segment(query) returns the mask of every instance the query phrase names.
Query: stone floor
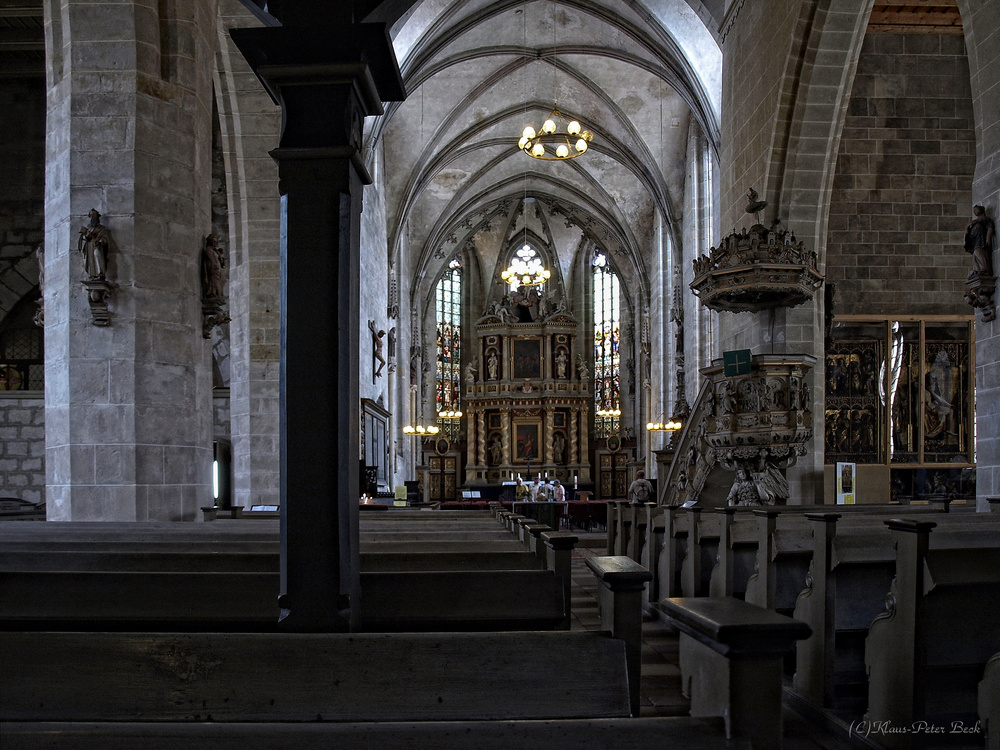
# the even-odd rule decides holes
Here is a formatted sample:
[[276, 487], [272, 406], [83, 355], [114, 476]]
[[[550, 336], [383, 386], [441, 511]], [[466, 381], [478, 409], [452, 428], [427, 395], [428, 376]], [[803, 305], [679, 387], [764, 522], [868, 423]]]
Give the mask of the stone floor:
[[[655, 617], [646, 616], [643, 625], [642, 672], [640, 684], [641, 717], [685, 716], [689, 709], [689, 702], [681, 692], [680, 670], [678, 664], [678, 639], [676, 633]], [[573, 557], [573, 586], [572, 590], [573, 630], [600, 630], [600, 620], [596, 595], [596, 580], [586, 564], [587, 557], [606, 554], [602, 535], [578, 532], [581, 538]], [[784, 714], [784, 750], [846, 750], [850, 748], [871, 747], [858, 741], [852, 742], [847, 729], [836, 729], [832, 732], [808, 721], [786, 706]]]

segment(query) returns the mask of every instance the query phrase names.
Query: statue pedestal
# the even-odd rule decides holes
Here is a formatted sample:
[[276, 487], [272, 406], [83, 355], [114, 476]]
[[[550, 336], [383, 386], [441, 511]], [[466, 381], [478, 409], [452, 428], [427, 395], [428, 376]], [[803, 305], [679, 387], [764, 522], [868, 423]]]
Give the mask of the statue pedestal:
[[980, 310], [982, 321], [987, 322], [995, 320], [996, 316], [995, 303], [993, 297], [996, 287], [996, 276], [982, 274], [974, 272], [965, 282], [967, 289], [965, 296], [966, 302], [973, 307]]
[[113, 291], [115, 285], [104, 279], [88, 279], [81, 282], [86, 289], [94, 326], [109, 326], [111, 321], [111, 314], [107, 306], [107, 299]]

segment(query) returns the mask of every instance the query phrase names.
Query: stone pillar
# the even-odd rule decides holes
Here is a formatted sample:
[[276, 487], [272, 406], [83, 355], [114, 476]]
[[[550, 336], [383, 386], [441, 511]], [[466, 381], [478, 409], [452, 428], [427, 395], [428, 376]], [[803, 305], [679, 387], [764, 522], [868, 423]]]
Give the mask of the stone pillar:
[[233, 505], [279, 505], [280, 462], [279, 458], [280, 282], [279, 257], [280, 199], [275, 188], [278, 177], [277, 165], [268, 152], [278, 145], [281, 122], [281, 110], [272, 102], [229, 36], [228, 28], [259, 25], [259, 21], [237, 0], [219, 0], [218, 48], [215, 80], [225, 163], [230, 232], [229, 263], [230, 396], [233, 475]]
[[512, 463], [512, 442], [510, 418], [510, 408], [501, 408], [502, 436], [503, 462], [508, 465]]
[[544, 462], [549, 465], [554, 465], [554, 420], [555, 406], [545, 406], [544, 437]]
[[477, 465], [484, 466], [488, 465], [487, 455], [486, 438], [485, 412], [481, 409], [476, 411], [477, 434], [478, 448], [478, 456]]
[[579, 463], [587, 466], [587, 471], [580, 473], [585, 473], [589, 479], [590, 474], [589, 469], [589, 423], [587, 406], [580, 409], [580, 448]]
[[[201, 506], [211, 504], [212, 428], [211, 343], [201, 335], [200, 252], [210, 228], [212, 70], [216, 0], [199, 0], [165, 7], [133, 2], [106, 4], [64, 0], [44, 5], [48, 70], [45, 227], [46, 271], [45, 359], [47, 512], [50, 520], [139, 521], [195, 520]], [[84, 264], [77, 247], [78, 232], [91, 208], [99, 211], [112, 236], [106, 279], [114, 285], [109, 301], [110, 325], [96, 327], [83, 286]]]
[[[989, 217], [1000, 224], [1000, 128], [995, 120], [995, 110], [1000, 72], [1000, 59], [996, 54], [996, 30], [1000, 25], [1000, 8], [994, 3], [957, 0], [961, 12], [971, 79], [976, 135], [976, 167], [972, 190], [974, 203], [984, 206]], [[975, 334], [977, 451], [977, 511], [987, 511], [989, 507], [988, 497], [1000, 494], [1000, 388], [997, 384], [996, 363], [1000, 354], [1000, 321], [984, 322], [977, 318]], [[995, 238], [993, 256], [994, 269], [1000, 267], [1000, 244]]]
[[467, 467], [466, 483], [472, 478], [469, 474], [471, 467], [477, 464], [476, 456], [476, 452], [478, 442], [477, 437], [477, 431], [478, 421], [476, 420], [477, 414], [470, 410], [467, 417], [467, 455], [466, 459]]
[[578, 417], [579, 409], [573, 409], [570, 414], [569, 440], [569, 464], [575, 465], [579, 463], [578, 448], [578, 433], [579, 421]]
[[[402, 98], [402, 86], [384, 25], [375, 29], [351, 23], [351, 7], [334, 4], [321, 8], [292, 3], [281, 7], [281, 27], [232, 30], [233, 40], [283, 109], [283, 127], [279, 147], [271, 152], [278, 164], [281, 201], [281, 371], [280, 375], [281, 525], [281, 623], [288, 630], [311, 632], [347, 630], [358, 625], [360, 590], [358, 536], [359, 432], [360, 230], [363, 184], [371, 181], [360, 154], [364, 117], [382, 113], [381, 98]], [[377, 67], [378, 85], [368, 64], [367, 60]], [[317, 353], [322, 353], [324, 366], [318, 366]]]

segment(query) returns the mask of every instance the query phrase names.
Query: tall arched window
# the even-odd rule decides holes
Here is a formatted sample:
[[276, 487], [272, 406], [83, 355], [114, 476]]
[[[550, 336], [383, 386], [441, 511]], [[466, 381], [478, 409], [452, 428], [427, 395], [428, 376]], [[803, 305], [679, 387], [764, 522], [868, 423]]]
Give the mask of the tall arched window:
[[610, 268], [606, 255], [598, 250], [592, 261], [593, 278], [594, 366], [595, 429], [597, 438], [604, 438], [618, 433], [620, 417], [620, 286], [617, 274]]
[[454, 258], [436, 286], [436, 328], [437, 350], [436, 373], [436, 410], [442, 433], [453, 441], [459, 434], [459, 419], [440, 417], [441, 412], [452, 413], [460, 410], [461, 378], [461, 260]]

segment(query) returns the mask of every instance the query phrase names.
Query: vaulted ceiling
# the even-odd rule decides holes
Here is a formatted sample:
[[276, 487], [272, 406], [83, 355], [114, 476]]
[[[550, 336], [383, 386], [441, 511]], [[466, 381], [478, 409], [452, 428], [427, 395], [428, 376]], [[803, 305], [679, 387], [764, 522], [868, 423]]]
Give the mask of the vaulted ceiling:
[[[404, 272], [411, 278], [438, 274], [443, 240], [498, 201], [508, 198], [538, 197], [595, 220], [626, 240], [634, 254], [650, 254], [658, 221], [678, 222], [682, 213], [689, 123], [696, 123], [712, 148], [717, 148], [720, 99], [721, 55], [716, 41], [687, 0], [421, 0], [393, 27], [393, 42], [407, 91], [407, 101], [388, 105], [386, 114], [368, 124], [368, 145], [383, 144], [384, 162], [381, 166], [391, 257], [401, 256]], [[526, 124], [537, 129], [555, 106], [570, 119], [576, 119], [595, 134], [588, 151], [578, 158], [560, 162], [534, 160], [518, 150], [516, 143]]]

